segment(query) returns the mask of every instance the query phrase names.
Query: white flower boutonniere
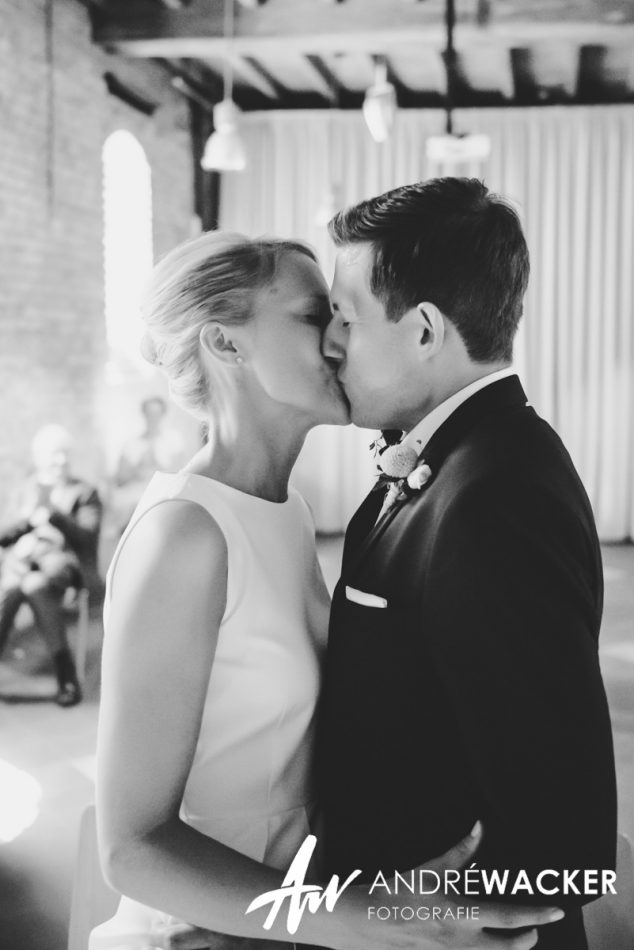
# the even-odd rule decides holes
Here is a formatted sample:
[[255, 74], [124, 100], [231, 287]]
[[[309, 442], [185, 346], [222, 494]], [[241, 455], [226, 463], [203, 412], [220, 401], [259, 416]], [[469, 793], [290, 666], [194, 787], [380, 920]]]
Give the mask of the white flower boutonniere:
[[428, 482], [431, 477], [432, 473], [430, 466], [426, 463], [422, 461], [407, 477], [407, 483], [410, 488], [415, 491], [422, 489], [424, 485]]
[[392, 478], [401, 479], [410, 475], [415, 468], [418, 461], [418, 455], [414, 449], [406, 445], [399, 444], [390, 446], [383, 451], [380, 457], [380, 468], [385, 476]]
[[379, 518], [388, 511], [397, 503], [404, 501], [422, 489], [432, 477], [432, 471], [430, 467], [425, 461], [420, 459], [415, 449], [409, 445], [400, 443], [386, 446], [379, 451], [380, 461], [377, 466], [380, 472], [376, 488], [387, 488]]

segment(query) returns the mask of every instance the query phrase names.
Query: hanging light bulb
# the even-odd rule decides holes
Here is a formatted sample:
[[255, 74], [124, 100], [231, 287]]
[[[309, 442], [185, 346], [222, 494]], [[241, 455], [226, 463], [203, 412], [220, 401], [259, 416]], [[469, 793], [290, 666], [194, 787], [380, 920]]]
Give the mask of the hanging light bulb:
[[432, 161], [449, 165], [455, 165], [470, 162], [482, 162], [488, 158], [491, 150], [491, 140], [487, 134], [456, 134], [452, 132], [441, 136], [433, 136], [428, 138], [426, 142], [426, 150], [427, 158]]
[[383, 142], [387, 140], [393, 124], [397, 109], [396, 88], [387, 80], [387, 65], [384, 59], [377, 59], [375, 63], [375, 75], [373, 85], [367, 90], [363, 104], [363, 113], [365, 121], [372, 136], [376, 142]]
[[246, 153], [239, 129], [240, 111], [232, 100], [233, 82], [233, 73], [231, 61], [233, 34], [233, 0], [224, 0], [224, 35], [229, 47], [224, 64], [223, 87], [223, 100], [215, 106], [213, 111], [214, 131], [207, 141], [201, 161], [202, 168], [207, 171], [242, 171], [246, 166]]
[[[445, 0], [446, 46], [444, 54], [447, 71], [447, 94], [445, 107], [446, 115], [445, 134], [428, 138], [426, 142], [426, 152], [428, 160], [452, 166], [468, 163], [484, 162], [491, 152], [491, 140], [487, 134], [457, 134], [454, 129], [453, 114], [453, 106], [454, 100], [453, 87], [457, 65], [457, 57], [454, 41], [454, 32], [456, 17], [455, 0]], [[488, 16], [490, 4], [480, 0], [478, 9], [484, 17]]]
[[215, 129], [207, 141], [201, 163], [204, 170], [227, 171], [243, 171], [246, 166], [246, 154], [243, 142], [238, 128], [240, 112], [230, 97], [224, 99], [214, 107], [213, 113]]

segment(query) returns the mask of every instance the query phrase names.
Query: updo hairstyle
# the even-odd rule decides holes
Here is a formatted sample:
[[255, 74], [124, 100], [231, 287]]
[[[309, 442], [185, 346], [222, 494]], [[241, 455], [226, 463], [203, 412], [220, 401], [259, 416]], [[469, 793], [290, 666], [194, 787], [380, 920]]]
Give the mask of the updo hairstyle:
[[151, 363], [160, 367], [167, 377], [171, 394], [177, 403], [197, 417], [204, 418], [209, 414], [212, 384], [201, 356], [200, 332], [206, 324], [217, 321], [225, 326], [247, 323], [251, 317], [255, 293], [273, 282], [281, 259], [290, 253], [299, 253], [316, 262], [314, 252], [301, 242], [266, 237], [252, 240], [238, 233], [213, 231], [180, 245], [165, 256], [154, 269], [142, 305], [142, 315], [147, 329], [141, 345], [142, 355]]

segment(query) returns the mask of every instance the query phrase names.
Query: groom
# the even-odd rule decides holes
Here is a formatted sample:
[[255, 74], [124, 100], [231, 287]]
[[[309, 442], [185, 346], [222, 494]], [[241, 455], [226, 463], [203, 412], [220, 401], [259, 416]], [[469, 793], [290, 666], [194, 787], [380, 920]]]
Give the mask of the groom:
[[[324, 356], [334, 362], [356, 425], [387, 430], [377, 461], [384, 474], [351, 521], [346, 537], [342, 574], [334, 595], [322, 713], [319, 776], [324, 803], [327, 875], [363, 869], [366, 879], [416, 866], [447, 849], [481, 818], [485, 833], [476, 866], [527, 871], [533, 880], [539, 870], [613, 869], [615, 848], [615, 779], [609, 715], [597, 655], [603, 593], [600, 550], [589, 500], [559, 436], [531, 408], [510, 362], [529, 272], [528, 252], [518, 216], [478, 180], [446, 178], [403, 187], [340, 212], [329, 225], [339, 252], [332, 292], [334, 315], [323, 340]], [[540, 929], [539, 949], [580, 950], [587, 947], [580, 906], [591, 896], [549, 896], [568, 911], [563, 921]], [[376, 903], [391, 903], [382, 890]], [[506, 901], [525, 899], [522, 890]]]

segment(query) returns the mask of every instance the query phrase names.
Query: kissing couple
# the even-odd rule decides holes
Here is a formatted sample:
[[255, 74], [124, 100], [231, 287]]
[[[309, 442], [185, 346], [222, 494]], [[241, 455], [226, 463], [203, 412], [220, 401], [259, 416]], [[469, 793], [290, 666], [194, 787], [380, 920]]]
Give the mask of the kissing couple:
[[[116, 916], [93, 931], [89, 948], [230, 947], [263, 938], [279, 947], [295, 941], [340, 950], [526, 950], [585, 950], [581, 907], [591, 896], [550, 889], [474, 899], [450, 892], [417, 898], [406, 891], [369, 893], [370, 881], [417, 869], [506, 869], [534, 880], [541, 873], [615, 867], [615, 779], [610, 723], [597, 652], [603, 593], [600, 549], [588, 498], [562, 441], [531, 407], [510, 363], [529, 273], [527, 245], [516, 211], [477, 180], [445, 177], [399, 188], [340, 212], [328, 226], [339, 253], [330, 294], [312, 251], [300, 242], [210, 232], [175, 249], [155, 268], [144, 305], [144, 354], [166, 374], [173, 397], [209, 426], [209, 440], [179, 474], [156, 473], [119, 544], [108, 574], [98, 750], [97, 817], [101, 861], [106, 878], [123, 897]], [[346, 424], [383, 430], [375, 446], [380, 477], [350, 522], [332, 605], [319, 569], [310, 510], [288, 481], [308, 430], [319, 424]], [[311, 832], [318, 836], [310, 882], [361, 872], [332, 909], [303, 914], [297, 934], [290, 934], [283, 914], [265, 931], [265, 911], [244, 913], [257, 896], [279, 889], [299, 848]], [[418, 901], [439, 911], [426, 919], [404, 912]], [[377, 920], [376, 904], [389, 904], [390, 920]]]

